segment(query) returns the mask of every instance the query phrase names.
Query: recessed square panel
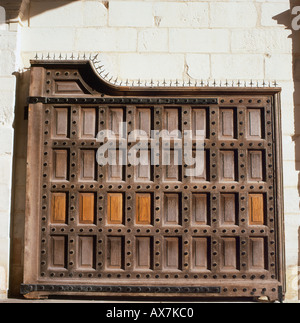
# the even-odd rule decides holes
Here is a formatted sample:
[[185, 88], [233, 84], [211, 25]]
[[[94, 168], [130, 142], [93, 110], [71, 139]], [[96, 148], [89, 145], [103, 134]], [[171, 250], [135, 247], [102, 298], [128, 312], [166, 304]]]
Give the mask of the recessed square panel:
[[152, 195], [149, 193], [140, 193], [136, 194], [136, 224], [141, 225], [151, 225], [152, 223]]
[[124, 197], [123, 193], [108, 193], [107, 198], [107, 223], [110, 224], [123, 224], [124, 218]]
[[94, 224], [95, 222], [95, 193], [80, 193], [79, 196], [79, 223], [84, 224]]
[[52, 193], [51, 204], [51, 223], [54, 224], [66, 224], [67, 222], [67, 193]]
[[81, 108], [81, 138], [90, 139], [91, 139], [96, 137], [97, 127], [97, 119], [96, 108]]

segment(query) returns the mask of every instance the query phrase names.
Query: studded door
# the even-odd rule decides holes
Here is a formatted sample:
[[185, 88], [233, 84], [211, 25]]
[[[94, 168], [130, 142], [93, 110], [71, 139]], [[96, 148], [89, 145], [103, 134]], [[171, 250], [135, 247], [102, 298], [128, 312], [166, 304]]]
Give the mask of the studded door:
[[[39, 66], [34, 69], [43, 71], [45, 86], [41, 95], [32, 95], [29, 118], [32, 126], [37, 128], [38, 139], [32, 134], [31, 143], [36, 142], [39, 148], [33, 155], [39, 155], [38, 177], [39, 195], [31, 198], [39, 200], [35, 223], [27, 223], [27, 232], [31, 232], [35, 226], [36, 256], [35, 278], [25, 281], [21, 291], [27, 295], [75, 294], [120, 295], [214, 297], [254, 297], [267, 296], [271, 301], [283, 297], [282, 230], [280, 191], [280, 149], [278, 131], [279, 122], [275, 96], [269, 93], [222, 93], [203, 95], [200, 90], [192, 96], [184, 97], [177, 94], [151, 95], [151, 90], [140, 95], [106, 95], [79, 93], [78, 98], [69, 91], [84, 91], [82, 87], [88, 88], [80, 70], [69, 68], [59, 69]], [[128, 135], [138, 128], [145, 133], [179, 130], [182, 134], [188, 131], [204, 130], [204, 170], [195, 177], [187, 176], [187, 171], [193, 167], [185, 164], [183, 147], [173, 141], [166, 149], [160, 140], [156, 154], [160, 162], [156, 164], [142, 163], [133, 166], [130, 162], [133, 146], [141, 145], [140, 138], [128, 140]], [[106, 129], [116, 133], [116, 165], [104, 165], [97, 162], [97, 155], [105, 143], [98, 138]], [[135, 158], [153, 158], [153, 143], [149, 137]], [[170, 151], [170, 165], [160, 164], [165, 151]], [[28, 177], [35, 172], [31, 163]], [[196, 141], [193, 136], [193, 149], [196, 154]], [[32, 278], [32, 264], [28, 270]]]

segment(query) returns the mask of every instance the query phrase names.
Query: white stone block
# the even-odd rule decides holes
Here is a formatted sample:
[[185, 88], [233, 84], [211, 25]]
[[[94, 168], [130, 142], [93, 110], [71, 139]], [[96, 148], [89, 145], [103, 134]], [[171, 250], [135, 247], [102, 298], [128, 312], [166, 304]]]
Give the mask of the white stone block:
[[269, 3], [263, 3], [261, 6], [261, 25], [264, 26], [272, 27], [279, 26], [285, 26], [284, 24], [280, 24], [281, 20], [279, 16], [290, 10], [290, 5], [289, 1], [285, 3], [277, 3], [273, 1]]
[[9, 50], [0, 50], [0, 55], [1, 59], [0, 64], [0, 76], [4, 76], [11, 75], [16, 71], [16, 52]]
[[211, 29], [180, 29], [170, 29], [170, 52], [195, 53], [225, 53], [229, 52], [230, 48], [230, 35], [229, 30], [225, 30], [219, 29], [215, 30]]
[[[285, 297], [285, 302], [288, 303], [299, 303], [299, 282], [300, 284], [299, 268], [298, 263], [294, 261], [293, 264], [287, 266], [286, 273], [286, 277], [287, 291]], [[289, 255], [289, 253], [287, 253], [287, 258]]]
[[252, 1], [244, 2], [214, 2], [210, 2], [210, 27], [227, 28], [233, 28], [237, 27], [240, 28], [255, 27], [257, 23], [258, 17], [257, 9], [255, 5]]
[[3, 214], [7, 213], [7, 216], [9, 216], [11, 209], [11, 188], [10, 183], [6, 184], [0, 184], [0, 212], [4, 213]]
[[0, 155], [11, 155], [13, 150], [13, 142], [14, 132], [12, 128], [0, 127]]
[[273, 54], [268, 57], [265, 58], [265, 79], [286, 80], [293, 80], [293, 72], [292, 59], [292, 55], [286, 54]]
[[186, 56], [186, 60], [187, 72], [190, 77], [195, 79], [198, 80], [204, 79], [205, 80], [210, 78], [210, 58], [209, 54], [187, 54]]
[[6, 12], [4, 7], [0, 6], [0, 31], [3, 30], [7, 30], [6, 17]]
[[184, 70], [184, 55], [180, 55], [176, 54], [172, 55], [168, 54], [119, 54], [119, 77], [124, 80], [140, 80], [138, 79], [147, 80], [165, 80], [163, 79], [169, 80], [182, 79]]
[[[292, 136], [283, 135], [282, 138], [282, 148], [283, 160], [286, 161], [291, 161], [295, 162], [295, 140], [292, 139]], [[284, 113], [283, 118], [284, 116], [287, 113]], [[299, 143], [300, 145], [300, 140]]]
[[168, 30], [166, 29], [151, 28], [147, 29], [144, 29], [139, 32], [138, 37], [138, 51], [143, 52], [145, 51], [150, 52], [164, 52], [168, 51], [169, 47], [169, 41], [168, 43], [169, 35]]
[[299, 199], [299, 195], [297, 189], [297, 187], [291, 188], [285, 186], [289, 184], [284, 180], [284, 211], [285, 213], [294, 214], [298, 214], [300, 213], [299, 204], [300, 200]]
[[76, 33], [76, 37], [75, 46], [77, 51], [81, 51], [85, 52], [92, 51], [124, 52], [131, 51], [136, 52], [137, 48], [137, 31], [133, 28], [105, 28], [82, 28], [78, 29]]
[[153, 2], [135, 1], [110, 1], [109, 6], [109, 26], [130, 27], [153, 27], [154, 25], [153, 6]]
[[294, 90], [295, 92], [295, 87], [296, 87], [300, 88], [300, 83], [298, 82], [284, 81], [280, 81], [279, 84], [282, 89], [281, 97], [283, 106], [299, 105], [300, 105], [300, 92], [299, 95], [295, 95]]
[[257, 80], [262, 80], [264, 77], [264, 59], [263, 55], [253, 54], [254, 55], [238, 54], [226, 54], [228, 55], [220, 54], [212, 54], [211, 58], [212, 74], [213, 79], [227, 80], [225, 79], [244, 80], [248, 80], [252, 79]]
[[285, 111], [283, 109], [282, 114], [283, 112], [282, 123], [282, 134], [284, 135], [288, 135], [293, 136], [295, 133], [295, 115], [293, 114], [285, 115]]
[[[292, 188], [297, 187], [299, 183], [298, 184], [299, 179], [298, 178], [299, 172], [295, 170], [296, 166], [294, 161], [284, 161], [283, 164], [283, 168], [284, 186], [285, 188], [292, 187]], [[298, 209], [299, 207], [299, 199], [298, 197], [297, 201]], [[289, 203], [286, 208], [291, 207], [291, 206]], [[288, 210], [287, 208], [287, 212], [290, 212], [289, 208]]]
[[278, 53], [292, 53], [292, 39], [288, 36], [290, 36], [290, 30], [266, 29], [256, 29], [252, 28], [250, 29], [236, 30], [232, 30], [231, 47], [233, 53], [271, 53], [269, 54]]
[[[7, 282], [7, 276], [8, 264], [5, 266], [0, 266], [0, 299], [5, 299], [6, 297], [6, 291], [8, 287]], [[1, 243], [1, 238], [0, 241]]]
[[0, 91], [15, 91], [16, 85], [16, 80], [15, 76], [2, 76], [4, 77], [0, 77]]
[[8, 212], [0, 212], [0, 239], [9, 238], [10, 232], [9, 228], [10, 220], [10, 213]]
[[56, 52], [71, 52], [74, 50], [75, 36], [75, 28], [50, 28], [32, 28], [24, 27], [22, 30], [22, 34], [21, 41], [22, 39], [21, 47], [23, 52], [32, 52], [34, 57], [36, 51], [37, 52], [51, 53]]
[[[9, 127], [13, 125], [14, 117], [14, 105], [6, 106], [4, 106], [0, 104], [0, 126], [2, 126]], [[15, 93], [13, 92], [11, 92], [11, 94], [9, 94], [9, 98], [7, 98], [11, 101], [14, 101]], [[0, 92], [0, 98], [1, 96], [0, 102], [3, 96], [3, 92]], [[6, 93], [10, 93], [10, 92], [4, 92]]]
[[208, 27], [209, 23], [209, 12], [208, 3], [202, 2], [185, 2], [181, 3], [172, 1], [173, 2], [154, 2], [154, 14], [158, 27], [175, 27], [177, 28], [182, 27], [199, 27]]
[[83, 25], [87, 27], [92, 27], [107, 26], [108, 22], [108, 11], [107, 9], [101, 0], [94, 0], [92, 1], [84, 1], [83, 4]]
[[8, 288], [8, 282], [9, 262], [10, 240], [9, 238], [8, 238], [0, 238], [0, 292], [4, 298]]
[[12, 179], [12, 157], [9, 155], [5, 156], [4, 154], [4, 156], [0, 156], [0, 184], [7, 184], [11, 183]]
[[[13, 108], [15, 100], [15, 91], [13, 90], [9, 91], [5, 91], [0, 88], [0, 108], [10, 108], [13, 112]], [[0, 111], [0, 119], [1, 121], [1, 116], [4, 111]]]
[[17, 46], [17, 33], [13, 32], [5, 31], [0, 31], [0, 50], [2, 50], [15, 51]]

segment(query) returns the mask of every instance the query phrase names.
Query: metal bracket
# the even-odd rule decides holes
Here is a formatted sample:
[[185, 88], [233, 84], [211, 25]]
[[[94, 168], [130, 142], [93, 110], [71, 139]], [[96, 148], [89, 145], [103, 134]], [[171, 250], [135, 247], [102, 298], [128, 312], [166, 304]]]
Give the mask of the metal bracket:
[[21, 284], [20, 291], [21, 295], [25, 295], [32, 292], [86, 292], [119, 293], [147, 293], [152, 294], [156, 293], [161, 294], [169, 294], [173, 293], [188, 294], [221, 294], [221, 287], [179, 287], [157, 286], [105, 286], [83, 285], [33, 285]]

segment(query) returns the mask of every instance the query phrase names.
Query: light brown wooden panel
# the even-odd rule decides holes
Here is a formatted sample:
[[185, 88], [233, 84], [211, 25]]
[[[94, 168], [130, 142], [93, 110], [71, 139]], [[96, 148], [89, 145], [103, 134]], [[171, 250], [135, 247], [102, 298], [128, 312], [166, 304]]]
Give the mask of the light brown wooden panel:
[[51, 206], [51, 223], [56, 224], [66, 224], [67, 220], [67, 194], [65, 193], [52, 193]]
[[178, 194], [166, 193], [164, 196], [164, 224], [167, 225], [179, 225], [181, 221], [180, 216], [181, 216], [180, 211], [180, 195]]
[[267, 265], [265, 247], [265, 238], [255, 237], [251, 237], [249, 240], [249, 246], [250, 250], [249, 255], [249, 269], [254, 270], [262, 270], [267, 269]]
[[150, 225], [152, 222], [152, 195], [148, 193], [138, 193], [140, 194], [136, 194], [136, 224], [141, 225]]
[[79, 222], [83, 224], [94, 224], [95, 222], [95, 194], [93, 193], [80, 193], [79, 196]]
[[107, 237], [107, 267], [110, 269], [123, 269], [124, 267], [124, 238], [120, 236], [111, 236]]
[[251, 181], [262, 181], [263, 179], [263, 155], [262, 151], [260, 151], [250, 150], [248, 153], [248, 179]]
[[219, 133], [220, 137], [224, 139], [230, 139], [234, 138], [235, 133], [234, 129], [235, 125], [234, 120], [234, 113], [235, 113], [233, 109], [220, 109], [220, 115]]
[[50, 267], [60, 269], [68, 267], [67, 266], [67, 260], [66, 258], [67, 254], [66, 245], [67, 247], [66, 241], [66, 237], [64, 236], [52, 236], [51, 239], [51, 249], [52, 249], [50, 253], [52, 260], [51, 258]]
[[249, 194], [249, 202], [248, 200], [249, 206], [249, 224], [252, 225], [264, 225], [264, 218], [265, 220], [264, 211], [264, 194]]
[[77, 254], [78, 256], [77, 263], [78, 269], [84, 270], [84, 269], [88, 270], [95, 269], [95, 261], [96, 257], [95, 254], [96, 250], [95, 249], [95, 237], [93, 236], [78, 236], [78, 244], [77, 248], [78, 248]]
[[222, 150], [224, 151], [220, 151], [220, 180], [223, 181], [235, 181], [236, 179], [236, 166], [235, 151], [229, 151]]
[[97, 122], [96, 109], [94, 108], [82, 108], [81, 111], [81, 138], [95, 138], [96, 136], [97, 126]]
[[54, 117], [53, 123], [53, 127], [52, 134], [53, 138], [62, 139], [68, 138], [69, 136], [69, 108], [54, 108], [53, 111], [53, 119]]
[[262, 129], [263, 124], [262, 123], [262, 110], [260, 109], [248, 109], [248, 113], [247, 115], [248, 119], [247, 132], [248, 137], [252, 139], [261, 139], [263, 134]]
[[237, 260], [238, 254], [238, 249], [237, 242], [238, 242], [237, 238], [231, 237], [227, 237], [222, 239], [221, 248], [221, 257], [222, 261], [221, 264], [221, 269], [224, 270], [234, 270], [238, 269], [238, 258]]
[[141, 130], [146, 133], [149, 138], [151, 137], [152, 123], [152, 113], [150, 108], [137, 108], [136, 111], [136, 130]]
[[176, 237], [165, 237], [164, 240], [164, 249], [163, 251], [164, 255], [163, 260], [164, 258], [164, 269], [173, 270], [177, 270], [181, 269], [180, 245], [180, 238]]
[[197, 108], [193, 108], [192, 111], [192, 133], [194, 137], [196, 137], [197, 131], [202, 131], [204, 132], [204, 136], [206, 137], [207, 131], [207, 110], [205, 109]]
[[148, 269], [148, 270], [152, 269], [152, 256], [153, 258], [152, 251], [152, 246], [153, 242], [151, 237], [136, 237], [136, 269], [142, 270], [143, 269]]
[[177, 109], [169, 108], [165, 108], [164, 113], [164, 129], [170, 132], [170, 133], [175, 130], [181, 130], [180, 120], [179, 111], [181, 110]]
[[119, 137], [123, 137], [123, 128], [119, 125], [125, 121], [124, 113], [124, 109], [120, 108], [110, 108], [109, 111], [108, 122], [109, 126], [109, 130], [111, 130], [117, 138]]
[[96, 151], [94, 150], [81, 150], [80, 153], [80, 180], [85, 181], [92, 181], [96, 179]]
[[200, 271], [206, 270], [210, 270], [209, 269], [210, 260], [208, 259], [209, 255], [209, 243], [208, 238], [203, 238], [193, 237], [192, 240], [192, 254], [191, 252], [192, 258], [192, 269]]
[[207, 194], [193, 194], [192, 201], [192, 223], [195, 225], [204, 225], [208, 224], [208, 198]]
[[107, 196], [107, 223], [110, 224], [123, 224], [124, 220], [124, 198], [123, 193], [109, 193]]
[[221, 223], [224, 225], [236, 225], [237, 223], [237, 218], [236, 199], [236, 195], [234, 194], [221, 194], [220, 197], [220, 205]]
[[64, 181], [68, 180], [68, 150], [53, 150], [53, 180], [56, 181]]

